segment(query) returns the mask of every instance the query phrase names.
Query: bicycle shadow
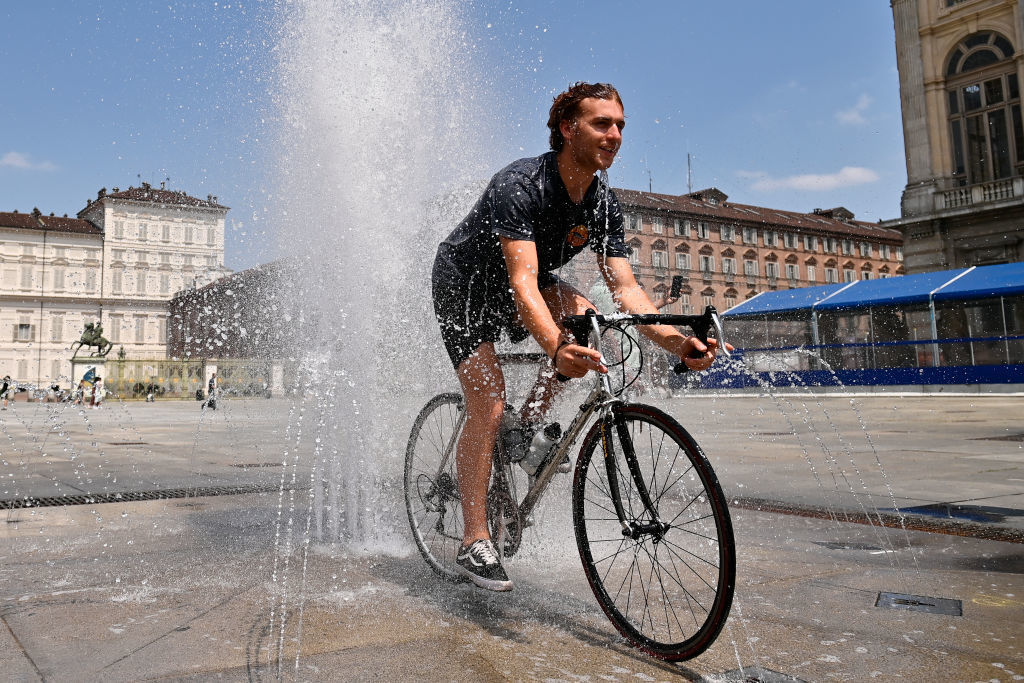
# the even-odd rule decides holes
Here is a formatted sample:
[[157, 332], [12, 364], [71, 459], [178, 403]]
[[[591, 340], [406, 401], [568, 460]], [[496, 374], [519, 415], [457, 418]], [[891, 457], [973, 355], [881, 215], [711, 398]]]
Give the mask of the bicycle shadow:
[[525, 646], [536, 644], [525, 633], [531, 625], [557, 629], [583, 646], [605, 649], [649, 667], [654, 667], [687, 681], [702, 681], [703, 675], [680, 664], [660, 661], [646, 655], [632, 647], [622, 639], [590, 596], [586, 599], [550, 588], [521, 575], [514, 577], [516, 589], [507, 593], [493, 593], [465, 583], [450, 583], [440, 578], [426, 566], [418, 555], [404, 558], [389, 557], [375, 563], [370, 571], [381, 579], [405, 588], [408, 595], [426, 602], [448, 617], [471, 623], [491, 636]]

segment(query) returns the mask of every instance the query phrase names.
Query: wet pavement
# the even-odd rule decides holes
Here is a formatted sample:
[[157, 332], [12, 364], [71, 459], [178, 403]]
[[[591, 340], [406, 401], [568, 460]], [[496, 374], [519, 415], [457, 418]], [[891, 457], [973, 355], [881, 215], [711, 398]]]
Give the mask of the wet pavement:
[[[402, 518], [400, 487], [385, 486], [380, 505], [389, 521], [363, 550], [317, 541], [305, 533], [309, 495], [305, 487], [312, 471], [313, 438], [304, 405], [281, 401], [223, 401], [217, 412], [201, 412], [197, 402], [108, 404], [99, 412], [23, 403], [0, 415], [0, 497], [6, 522], [0, 530], [0, 660], [5, 680], [364, 680], [375, 676], [408, 680], [1024, 680], [1024, 421], [1024, 396], [756, 397], [653, 400], [685, 423], [705, 449], [731, 502], [738, 554], [736, 597], [726, 629], [705, 655], [681, 664], [660, 663], [628, 647], [604, 617], [583, 576], [570, 527], [568, 477], [555, 483], [509, 570], [517, 588], [509, 595], [495, 595], [438, 581], [415, 552]], [[395, 408], [393, 443], [382, 444], [397, 469], [417, 401]], [[89, 495], [124, 495], [146, 490], [153, 500], [89, 503]], [[24, 500], [68, 496], [81, 504], [24, 508]], [[959, 601], [962, 615], [931, 613], [937, 598]], [[189, 490], [223, 495], [183, 497]]]

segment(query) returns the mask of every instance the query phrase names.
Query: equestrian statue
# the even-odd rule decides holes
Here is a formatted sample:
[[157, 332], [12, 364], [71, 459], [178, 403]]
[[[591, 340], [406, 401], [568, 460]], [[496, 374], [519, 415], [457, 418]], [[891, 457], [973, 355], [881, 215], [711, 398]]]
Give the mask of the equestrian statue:
[[102, 324], [98, 322], [94, 324], [90, 322], [86, 324], [80, 340], [72, 344], [73, 353], [72, 358], [76, 357], [79, 350], [83, 347], [95, 347], [95, 351], [89, 354], [90, 357], [100, 357], [105, 358], [114, 344], [102, 336], [103, 331]]

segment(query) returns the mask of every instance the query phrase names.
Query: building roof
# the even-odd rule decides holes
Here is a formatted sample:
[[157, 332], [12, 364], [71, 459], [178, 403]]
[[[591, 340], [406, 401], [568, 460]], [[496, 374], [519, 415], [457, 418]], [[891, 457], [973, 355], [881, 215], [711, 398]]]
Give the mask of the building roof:
[[901, 244], [904, 237], [899, 230], [881, 227], [877, 224], [853, 220], [853, 214], [842, 207], [825, 210], [818, 209], [811, 213], [802, 213], [734, 203], [725, 201], [726, 195], [714, 187], [682, 195], [672, 195], [615, 188], [614, 191], [621, 204], [629, 208], [638, 208], [656, 211], [682, 213], [733, 222], [762, 224], [797, 229], [803, 232], [841, 234], [852, 237], [861, 237]]
[[191, 196], [182, 191], [161, 189], [154, 188], [146, 182], [139, 187], [131, 187], [122, 191], [115, 188], [113, 192], [107, 193], [105, 189], [100, 190], [96, 200], [91, 200], [86, 207], [78, 215], [80, 216], [97, 202], [106, 198], [113, 199], [172, 205], [218, 209], [226, 210], [229, 208], [218, 203], [217, 197], [211, 195], [205, 200]]
[[101, 233], [98, 227], [83, 219], [42, 215], [37, 209], [31, 213], [9, 212], [0, 212], [0, 228], [10, 228], [61, 232], [79, 234], [97, 235]]

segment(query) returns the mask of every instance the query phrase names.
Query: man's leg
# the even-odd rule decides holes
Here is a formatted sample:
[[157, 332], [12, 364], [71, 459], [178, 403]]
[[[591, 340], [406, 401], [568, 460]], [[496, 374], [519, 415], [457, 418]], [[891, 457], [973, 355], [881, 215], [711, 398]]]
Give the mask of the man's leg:
[[489, 539], [486, 511], [487, 490], [491, 471], [493, 451], [505, 404], [505, 390], [504, 379], [493, 343], [485, 342], [458, 366], [458, 374], [465, 398], [466, 418], [462, 433], [457, 444], [456, 461], [459, 489], [462, 502], [464, 525], [463, 545], [468, 546], [476, 540]]
[[[567, 383], [557, 380], [555, 371], [548, 364], [540, 369], [537, 379], [520, 413], [520, 419], [525, 423], [535, 424], [541, 422], [550, 409], [554, 399]], [[563, 282], [559, 281], [541, 290], [541, 294], [555, 321], [561, 326], [561, 322], [566, 316], [582, 314], [589, 308], [597, 309], [586, 297], [573, 287]]]

